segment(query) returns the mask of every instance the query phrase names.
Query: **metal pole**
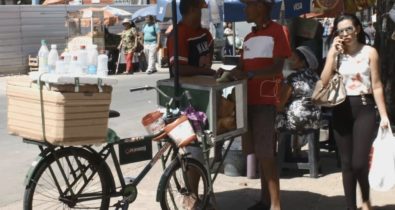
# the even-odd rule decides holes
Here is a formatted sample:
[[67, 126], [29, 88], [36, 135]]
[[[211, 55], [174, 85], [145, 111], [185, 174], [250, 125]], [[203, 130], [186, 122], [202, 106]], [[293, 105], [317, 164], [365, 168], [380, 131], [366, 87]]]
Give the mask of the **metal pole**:
[[236, 35], [235, 22], [232, 22], [232, 28], [233, 32], [232, 30], [233, 35], [232, 40], [233, 38], [233, 42], [232, 49], [233, 47], [232, 52], [232, 56], [235, 56], [236, 54], [236, 50], [235, 52], [236, 48]]
[[[179, 85], [179, 57], [178, 59], [179, 52], [178, 47], [179, 45], [178, 40], [178, 36], [177, 17], [177, 7], [176, 0], [172, 0], [172, 20], [174, 35], [174, 79], [174, 96], [178, 97], [180, 88]], [[178, 106], [179, 105], [176, 100], [176, 106]]]

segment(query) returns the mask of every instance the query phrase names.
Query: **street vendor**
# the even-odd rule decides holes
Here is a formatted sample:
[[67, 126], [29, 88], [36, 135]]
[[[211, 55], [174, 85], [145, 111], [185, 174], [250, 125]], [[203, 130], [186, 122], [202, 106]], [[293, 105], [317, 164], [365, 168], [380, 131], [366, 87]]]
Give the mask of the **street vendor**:
[[[212, 35], [209, 31], [201, 26], [201, 8], [205, 7], [206, 3], [202, 0], [196, 0], [186, 1], [180, 0], [179, 9], [183, 19], [178, 24], [178, 40], [179, 53], [178, 57], [179, 65], [179, 75], [182, 76], [207, 75], [215, 75], [216, 71], [212, 70], [211, 67], [212, 63], [214, 46]], [[171, 67], [171, 76], [173, 75], [174, 71], [174, 31], [172, 31], [167, 42], [167, 46]]]
[[[215, 75], [217, 72], [211, 69], [213, 54], [213, 39], [211, 33], [206, 29], [201, 27], [201, 9], [207, 5], [203, 0], [181, 0], [179, 4], [179, 10], [182, 17], [181, 22], [177, 24], [178, 30], [178, 40], [174, 40], [174, 29], [170, 32], [167, 43], [168, 54], [170, 59], [170, 76], [173, 77], [174, 73], [174, 45], [176, 41], [178, 42], [179, 52], [178, 58], [179, 70], [179, 75], [182, 76], [207, 75]], [[196, 159], [203, 163], [204, 160], [203, 153], [199, 145], [194, 145], [186, 147], [187, 152], [191, 154], [192, 158]], [[199, 179], [198, 175], [194, 170], [188, 173], [191, 186], [197, 195]], [[197, 205], [196, 200], [190, 196], [184, 200], [185, 205], [192, 208]], [[208, 210], [210, 207], [206, 207]]]
[[280, 189], [275, 154], [276, 143], [274, 137], [275, 131], [276, 105], [279, 101], [278, 95], [280, 83], [281, 83], [284, 60], [291, 55], [289, 40], [287, 36], [288, 32], [286, 28], [270, 19], [271, 9], [273, 5], [273, 0], [242, 0], [246, 5], [245, 11], [246, 15], [246, 21], [249, 23], [255, 23], [255, 27], [253, 27], [251, 32], [246, 36], [244, 40], [242, 56], [238, 66], [231, 72], [231, 77], [238, 79], [248, 79], [248, 133], [243, 139], [243, 151], [247, 154], [255, 154], [260, 168], [261, 176], [261, 201], [247, 209], [272, 210], [281, 210], [279, 197]]
[[124, 29], [121, 34], [121, 41], [118, 47], [118, 49], [123, 51], [124, 53], [126, 64], [126, 69], [124, 73], [127, 74], [133, 74], [133, 63], [132, 63], [134, 51], [135, 51], [137, 43], [137, 38], [138, 38], [136, 29], [135, 25], [130, 19], [126, 18], [121, 22], [124, 28]]

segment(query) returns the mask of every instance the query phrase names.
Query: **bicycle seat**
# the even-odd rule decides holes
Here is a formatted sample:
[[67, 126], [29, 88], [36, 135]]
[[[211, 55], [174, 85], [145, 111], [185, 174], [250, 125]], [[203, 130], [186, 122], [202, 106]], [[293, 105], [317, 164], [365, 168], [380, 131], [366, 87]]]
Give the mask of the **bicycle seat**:
[[115, 118], [120, 116], [120, 113], [119, 112], [114, 110], [110, 110], [109, 113], [109, 118]]

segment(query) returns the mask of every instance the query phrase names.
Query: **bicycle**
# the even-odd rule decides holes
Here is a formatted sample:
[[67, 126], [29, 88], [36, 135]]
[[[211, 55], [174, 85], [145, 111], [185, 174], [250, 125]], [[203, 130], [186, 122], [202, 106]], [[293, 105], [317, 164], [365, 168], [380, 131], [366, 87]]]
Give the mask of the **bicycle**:
[[[24, 142], [38, 145], [41, 152], [26, 176], [25, 183], [24, 210], [39, 209], [56, 209], [60, 207], [70, 209], [99, 209], [103, 210], [113, 207], [117, 209], [127, 209], [137, 196], [137, 186], [160, 158], [164, 171], [159, 182], [156, 200], [159, 201], [162, 209], [183, 209], [187, 202], [192, 201], [194, 209], [204, 209], [207, 204], [212, 190], [210, 176], [205, 166], [198, 161], [189, 157], [189, 153], [185, 153], [183, 149], [178, 147], [175, 141], [168, 137], [161, 138], [158, 142], [158, 151], [135, 179], [129, 183], [125, 182], [116, 153], [114, 146], [123, 143], [152, 140], [161, 136], [163, 131], [157, 134], [119, 139], [114, 131], [109, 128], [107, 143], [98, 151], [94, 149], [92, 145], [85, 145], [80, 147], [68, 146], [57, 146], [24, 138]], [[171, 114], [170, 108], [174, 101], [180, 101], [184, 96], [190, 103], [191, 97], [186, 90], [180, 97], [170, 97], [154, 86], [130, 89], [130, 92], [155, 89], [160, 94], [167, 99], [165, 121], [169, 122], [178, 118], [180, 114]], [[106, 161], [110, 155], [113, 162], [120, 187], [116, 183], [112, 171]], [[191, 186], [190, 171], [194, 171], [198, 178], [198, 186]], [[110, 204], [110, 198], [123, 197], [113, 205]], [[110, 118], [119, 116], [118, 112], [110, 110]]]

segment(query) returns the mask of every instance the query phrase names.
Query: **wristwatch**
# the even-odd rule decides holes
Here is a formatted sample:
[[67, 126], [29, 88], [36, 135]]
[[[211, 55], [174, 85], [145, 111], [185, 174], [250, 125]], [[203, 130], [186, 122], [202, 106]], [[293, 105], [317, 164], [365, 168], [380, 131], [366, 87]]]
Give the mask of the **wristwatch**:
[[247, 77], [248, 79], [252, 79], [255, 75], [255, 72], [252, 71], [248, 71], [247, 73]]

